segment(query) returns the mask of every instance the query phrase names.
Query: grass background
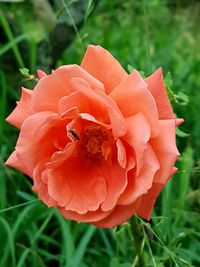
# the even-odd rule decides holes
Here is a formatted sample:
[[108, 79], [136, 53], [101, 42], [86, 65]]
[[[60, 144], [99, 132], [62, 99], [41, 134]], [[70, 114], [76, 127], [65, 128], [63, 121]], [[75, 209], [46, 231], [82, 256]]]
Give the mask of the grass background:
[[[48, 208], [39, 201], [31, 189], [32, 185], [29, 179], [22, 174], [10, 168], [4, 167], [4, 162], [14, 148], [17, 137], [17, 131], [5, 122], [5, 118], [15, 106], [15, 101], [20, 98], [20, 86], [32, 87], [34, 82], [26, 81], [19, 71], [20, 66], [28, 68], [32, 74], [36, 74], [36, 66], [37, 45], [48, 32], [48, 26], [33, 8], [31, 1], [11, 1], [7, 3], [0, 2], [0, 179], [0, 267], [38, 267], [42, 266], [79, 267], [125, 267], [142, 266], [138, 261], [138, 257], [142, 254], [143, 266], [200, 266], [200, 191], [199, 187], [200, 155], [200, 53], [199, 45], [200, 41], [200, 1], [156, 0], [115, 1], [101, 0], [93, 11], [93, 1], [85, 1], [87, 8], [84, 15], [85, 21], [81, 29], [77, 32], [75, 37], [56, 62], [56, 66], [63, 64], [80, 63], [87, 45], [91, 43], [101, 45], [111, 52], [121, 63], [127, 71], [129, 64], [147, 76], [161, 65], [168, 84], [175, 94], [179, 96], [181, 104], [172, 100], [173, 107], [178, 117], [184, 117], [185, 123], [179, 128], [189, 135], [182, 133], [178, 135], [177, 142], [181, 155], [177, 163], [179, 170], [170, 181], [165, 188], [157, 201], [150, 223], [146, 223], [139, 218], [135, 218], [138, 226], [134, 239], [131, 224], [127, 223], [113, 230], [98, 229], [90, 225], [64, 220], [54, 208]], [[64, 1], [71, 12], [62, 17], [72, 23], [77, 21], [70, 8], [74, 1]], [[26, 40], [28, 44], [28, 50], [24, 51], [20, 46]], [[57, 9], [56, 14], [56, 20], [60, 19], [62, 10]], [[184, 101], [185, 95], [190, 99], [186, 106]], [[11, 66], [15, 69], [14, 73], [9, 71]], [[137, 249], [137, 237], [141, 246]], [[51, 1], [52, 6], [58, 1]]]

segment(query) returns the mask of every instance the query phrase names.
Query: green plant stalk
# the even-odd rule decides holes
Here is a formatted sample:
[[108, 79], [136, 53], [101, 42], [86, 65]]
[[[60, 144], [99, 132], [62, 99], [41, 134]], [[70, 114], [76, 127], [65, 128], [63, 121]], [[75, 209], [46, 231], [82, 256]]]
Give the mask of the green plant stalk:
[[149, 30], [148, 26], [149, 24], [148, 17], [147, 13], [145, 0], [142, 0], [142, 4], [143, 10], [144, 19], [145, 35], [145, 44], [147, 60], [147, 64], [149, 75], [152, 71], [151, 54], [150, 51], [150, 43]]
[[[144, 245], [143, 240], [143, 230], [140, 222], [136, 216], [133, 216], [130, 220], [131, 230], [133, 237], [135, 245], [134, 248], [135, 246], [137, 257], [137, 265], [135, 266], [145, 267], [145, 262], [143, 252]], [[134, 267], [134, 264], [133, 265]]]

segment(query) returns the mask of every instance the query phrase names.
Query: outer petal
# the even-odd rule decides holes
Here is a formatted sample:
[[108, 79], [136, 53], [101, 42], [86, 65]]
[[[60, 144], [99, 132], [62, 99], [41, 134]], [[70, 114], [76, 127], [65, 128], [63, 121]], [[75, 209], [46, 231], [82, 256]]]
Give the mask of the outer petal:
[[128, 184], [125, 191], [123, 193], [120, 197], [117, 203], [117, 204], [122, 205], [128, 205], [136, 201], [138, 198], [147, 193], [147, 191], [151, 188], [154, 178], [155, 174], [159, 168], [160, 166], [158, 160], [155, 155], [150, 145], [149, 147], [145, 150], [143, 158], [144, 158], [144, 164], [141, 173], [136, 178], [135, 175], [134, 170], [130, 171], [128, 175]]
[[99, 209], [96, 211], [90, 211], [84, 214], [80, 214], [76, 212], [72, 211], [65, 210], [64, 208], [59, 207], [59, 210], [63, 216], [67, 219], [71, 219], [80, 222], [86, 222], [90, 223], [98, 221], [103, 219], [107, 217], [112, 211], [105, 212], [100, 209]]
[[100, 46], [96, 46], [90, 45], [87, 49], [86, 53], [83, 60], [81, 64], [81, 67], [85, 69], [88, 72], [99, 80], [104, 84], [107, 95], [127, 77], [127, 74], [116, 59], [106, 50]]
[[[162, 184], [154, 182], [152, 186], [149, 190], [147, 194], [143, 196], [142, 195], [141, 201], [136, 213], [140, 216], [148, 220], [150, 219], [151, 213], [157, 198], [161, 191], [165, 185], [166, 184]], [[176, 172], [176, 168], [173, 167], [171, 171], [170, 175], [167, 180]]]
[[107, 196], [103, 203], [102, 202], [101, 209], [104, 211], [108, 211], [113, 209], [116, 204], [119, 197], [123, 192], [125, 189], [127, 185], [127, 175], [128, 169], [123, 168], [117, 163], [111, 165], [107, 163], [103, 163], [102, 169], [104, 176], [106, 180], [107, 188]]
[[31, 102], [33, 91], [22, 87], [22, 93], [20, 101], [18, 102], [16, 107], [12, 112], [6, 119], [9, 123], [18, 128], [20, 128], [25, 119], [33, 113]]
[[130, 205], [118, 205], [114, 208], [113, 212], [104, 219], [100, 221], [92, 223], [95, 225], [95, 226], [105, 228], [113, 228], [118, 225], [123, 223], [129, 219], [130, 219], [131, 216], [135, 214], [140, 203], [140, 199], [137, 200], [137, 201]]
[[174, 119], [175, 117], [170, 103], [168, 98], [167, 93], [165, 86], [162, 72], [162, 68], [159, 68], [159, 69], [146, 79], [145, 80], [145, 81], [148, 85], [148, 87], [156, 102], [157, 107], [159, 116], [159, 119]]
[[40, 70], [37, 70], [37, 75], [39, 79], [41, 79], [47, 75], [44, 71]]
[[[29, 172], [28, 174], [31, 178], [34, 167], [43, 159], [53, 154], [57, 150], [56, 145], [57, 141], [64, 139], [63, 135], [66, 135], [65, 122], [66, 121], [61, 121], [58, 115], [54, 113], [48, 112], [41, 112], [32, 115], [26, 119], [22, 126], [17, 143], [16, 147], [17, 155], [19, 159], [23, 164]], [[66, 137], [66, 144], [68, 140], [67, 135]]]
[[146, 84], [137, 71], [134, 71], [130, 73], [128, 77], [114, 90], [112, 92], [110, 95], [115, 101], [119, 107], [123, 115], [126, 117], [134, 115], [137, 113], [142, 113], [147, 119], [151, 127], [152, 137], [158, 135], [158, 114], [156, 104], [154, 99], [148, 89]]
[[5, 165], [10, 166], [28, 175], [29, 171], [28, 170], [19, 159], [17, 155], [16, 150], [10, 155], [10, 156], [5, 163]]
[[174, 118], [173, 120], [160, 120], [159, 122], [160, 132], [159, 136], [156, 137], [150, 140], [150, 143], [159, 161], [160, 165], [160, 169], [156, 174], [154, 181], [155, 183], [159, 183], [164, 184], [166, 183], [171, 174], [171, 171], [179, 154], [176, 145], [175, 123], [175, 122]]
[[93, 166], [85, 162], [81, 162], [81, 159], [78, 157], [70, 157], [65, 161], [63, 165], [55, 169], [49, 170], [48, 175], [48, 188], [50, 196], [62, 207], [66, 210], [74, 211], [80, 214], [84, 214], [90, 211], [96, 211], [99, 207], [106, 197], [107, 192], [106, 189], [106, 183], [101, 171], [98, 168], [98, 166]]
[[127, 134], [123, 138], [132, 148], [134, 151], [136, 159], [136, 176], [138, 175], [143, 165], [143, 154], [146, 148], [147, 148], [147, 144], [150, 138], [151, 130], [149, 125], [146, 119], [143, 114], [139, 113], [137, 115], [131, 116], [126, 119], [128, 130]]
[[160, 132], [159, 136], [151, 140], [151, 145], [159, 161], [160, 165], [160, 170], [156, 173], [152, 187], [149, 190], [147, 194], [143, 196], [141, 201], [141, 205], [138, 209], [137, 214], [138, 214], [148, 220], [149, 220], [151, 213], [157, 197], [162, 189], [169, 179], [174, 173], [176, 170], [174, 167], [175, 162], [179, 154], [176, 146], [175, 139], [175, 119], [170, 120], [159, 120], [160, 128]]
[[32, 190], [38, 193], [39, 200], [40, 198], [48, 207], [53, 206], [57, 206], [57, 204], [54, 200], [50, 198], [48, 191], [47, 185], [44, 181], [44, 180], [47, 175], [46, 171], [44, 170], [46, 169], [45, 165], [49, 158], [46, 158], [44, 159], [38, 163], [38, 164], [35, 168], [33, 174], [33, 178], [34, 184]]
[[58, 112], [58, 103], [61, 98], [70, 94], [73, 90], [71, 87], [70, 80], [74, 77], [82, 78], [90, 84], [92, 88], [97, 88], [103, 90], [103, 84], [93, 77], [83, 69], [77, 65], [65, 65], [67, 66], [62, 66], [52, 72], [52, 74], [46, 76], [39, 80], [36, 86], [35, 85], [32, 101], [33, 106], [35, 111], [44, 111], [48, 110]]

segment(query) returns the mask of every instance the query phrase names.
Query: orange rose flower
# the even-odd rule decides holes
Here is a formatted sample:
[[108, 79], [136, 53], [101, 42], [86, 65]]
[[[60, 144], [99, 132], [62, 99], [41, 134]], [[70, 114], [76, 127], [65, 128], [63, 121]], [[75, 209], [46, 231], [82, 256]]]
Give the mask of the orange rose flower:
[[40, 199], [48, 206], [55, 206], [65, 218], [81, 222], [89, 222], [99, 227], [111, 228], [122, 223], [130, 218], [133, 214], [137, 214], [148, 220], [157, 197], [163, 187], [176, 170], [174, 164], [179, 154], [176, 146], [175, 135], [175, 127], [184, 120], [176, 119], [166, 93], [161, 68], [144, 80], [135, 69], [128, 75], [115, 58], [107, 51], [101, 47], [90, 45], [87, 50], [81, 65], [66, 65], [60, 67], [48, 75], [38, 70], [39, 81], [33, 90], [22, 88], [22, 96], [13, 112], [8, 116], [7, 121], [11, 124], [20, 129], [19, 137], [15, 149], [5, 164], [15, 168], [30, 176], [33, 180], [33, 190], [37, 192]]

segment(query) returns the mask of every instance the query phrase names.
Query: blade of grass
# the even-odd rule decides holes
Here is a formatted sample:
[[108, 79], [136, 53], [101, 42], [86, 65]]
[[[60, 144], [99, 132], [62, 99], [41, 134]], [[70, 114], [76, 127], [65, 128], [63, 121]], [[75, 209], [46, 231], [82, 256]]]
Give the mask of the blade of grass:
[[30, 63], [29, 68], [30, 66], [30, 72], [33, 73], [35, 72], [36, 63], [37, 49], [37, 44], [36, 42], [32, 37], [29, 42], [29, 51], [30, 59]]
[[[3, 165], [4, 167], [4, 163], [3, 159], [5, 154], [6, 156], [7, 149], [6, 145], [2, 145], [0, 148], [0, 209], [4, 209], [6, 207], [7, 203], [7, 196], [6, 192], [7, 194], [6, 185], [6, 178], [7, 178], [5, 173], [4, 170]], [[2, 138], [1, 140], [3, 140]]]
[[162, 232], [164, 240], [167, 236], [169, 236], [170, 235], [171, 227], [170, 228], [171, 222], [172, 217], [171, 216], [173, 204], [172, 195], [174, 188], [173, 190], [172, 183], [172, 178], [165, 186], [164, 190], [163, 190], [161, 195], [162, 197], [162, 206], [161, 216], [164, 218], [162, 223], [160, 226], [160, 231]]
[[[57, 209], [56, 211], [55, 209], [55, 214], [59, 223], [61, 228], [62, 238], [62, 249], [61, 253], [62, 260], [60, 261], [60, 265], [61, 267], [68, 266], [68, 262], [72, 259], [74, 252], [74, 246], [75, 248], [73, 237], [69, 227], [68, 223], [62, 216]], [[62, 256], [63, 254], [63, 258]]]
[[148, 73], [149, 75], [152, 71], [151, 54], [150, 51], [150, 43], [149, 26], [150, 25], [149, 22], [147, 10], [146, 1], [144, 0], [142, 0], [142, 4], [144, 20], [145, 36], [144, 34], [145, 39], [145, 42], [144, 43], [146, 47], [146, 50], [147, 62]]
[[180, 226], [182, 219], [182, 212], [184, 209], [187, 199], [187, 193], [189, 189], [190, 179], [190, 171], [192, 170], [193, 164], [193, 149], [188, 146], [182, 155], [180, 162], [179, 167], [180, 170], [184, 170], [183, 172], [177, 173], [177, 181], [179, 189], [179, 196], [178, 196], [176, 205], [177, 211], [175, 222], [174, 224]]
[[[15, 39], [15, 38], [12, 32], [8, 22], [2, 10], [0, 8], [0, 21], [2, 25], [4, 31], [10, 43], [13, 43]], [[17, 62], [19, 66], [19, 67], [24, 68], [25, 66], [23, 59], [18, 48], [17, 44], [13, 44], [15, 45], [12, 45], [12, 49]]]
[[18, 36], [17, 37], [12, 39], [10, 42], [3, 46], [0, 50], [0, 56], [1, 56], [11, 49], [13, 49], [14, 45], [15, 46], [22, 41], [28, 39], [28, 35], [25, 33], [23, 34], [22, 34]]
[[185, 264], [186, 266], [191, 267], [193, 266], [188, 262], [179, 256], [174, 253], [176, 252], [174, 252], [168, 248], [162, 240], [158, 235], [152, 228], [149, 224], [145, 222], [138, 216], [137, 217], [144, 226], [154, 235], [159, 242], [158, 244], [165, 250], [172, 260], [175, 265], [175, 266], [179, 266], [178, 262], [176, 261], [179, 261]]
[[[0, 217], [0, 222], [1, 228], [0, 226], [1, 232], [2, 234], [4, 230], [7, 235], [7, 242], [8, 240], [6, 247], [7, 248], [4, 252], [0, 262], [1, 263], [0, 266], [11, 266], [15, 267], [15, 261], [16, 263], [15, 254], [15, 248], [14, 241], [13, 237], [12, 232], [8, 223], [6, 220]], [[2, 247], [5, 247], [5, 240], [1, 240], [1, 245], [4, 241], [4, 246]], [[10, 253], [11, 259], [11, 261], [8, 257]], [[12, 261], [12, 265], [10, 265], [11, 263]]]
[[31, 254], [35, 257], [33, 258], [36, 259], [37, 265], [36, 265], [37, 267], [41, 266], [42, 267], [46, 267], [46, 266], [43, 261], [41, 257], [34, 251], [30, 248], [26, 248], [23, 253], [22, 253], [20, 258], [18, 262], [16, 267], [23, 267], [27, 265], [25, 265], [26, 261], [26, 260], [30, 253]]
[[93, 226], [89, 225], [87, 230], [81, 239], [75, 253], [73, 257], [67, 266], [68, 267], [79, 267], [82, 262], [83, 258], [84, 255], [88, 245], [90, 241], [96, 230], [97, 229]]
[[4, 209], [0, 210], [0, 213], [6, 212], [14, 209], [22, 207], [28, 205], [32, 204], [36, 202], [39, 202], [38, 198], [37, 200], [28, 201], [28, 202], [15, 205]]
[[8, 87], [7, 85], [5, 76], [3, 72], [1, 70], [0, 72], [0, 86], [1, 90], [0, 101], [1, 110], [0, 115], [0, 138], [3, 142], [4, 138], [4, 133], [3, 131], [5, 123], [6, 110], [7, 104], [7, 97]]
[[34, 236], [31, 240], [31, 245], [34, 246], [34, 245], [41, 236], [41, 235], [44, 230], [48, 225], [51, 219], [55, 213], [55, 211], [53, 208], [50, 212], [49, 210], [49, 213], [45, 220], [44, 221], [41, 226], [37, 231]]
[[100, 233], [100, 235], [103, 241], [106, 248], [106, 251], [111, 258], [114, 257], [114, 253], [112, 247], [108, 238], [106, 234], [106, 231], [102, 229], [98, 229]]
[[69, 4], [64, 1], [65, 0], [60, 0], [63, 5], [63, 6], [65, 9], [70, 19], [75, 31], [80, 44], [82, 49], [83, 55], [85, 50], [84, 46], [83, 41], [80, 34], [75, 22], [69, 7], [68, 5]]

